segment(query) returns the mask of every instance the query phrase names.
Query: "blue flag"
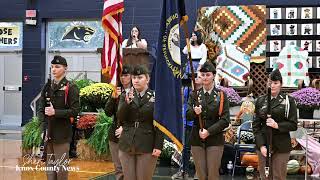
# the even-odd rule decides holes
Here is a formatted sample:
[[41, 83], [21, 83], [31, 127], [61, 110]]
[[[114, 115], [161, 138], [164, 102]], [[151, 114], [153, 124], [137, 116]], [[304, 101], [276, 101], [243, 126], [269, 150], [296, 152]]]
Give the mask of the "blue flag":
[[154, 68], [155, 84], [155, 93], [156, 97], [155, 104], [155, 125], [175, 143], [180, 151], [183, 149], [182, 141], [183, 133], [182, 107], [181, 80], [182, 76], [181, 65], [180, 34], [179, 33], [179, 23], [182, 19], [180, 13], [184, 11], [180, 8], [181, 0], [163, 0], [162, 13], [160, 24], [160, 30], [158, 44], [157, 57]]

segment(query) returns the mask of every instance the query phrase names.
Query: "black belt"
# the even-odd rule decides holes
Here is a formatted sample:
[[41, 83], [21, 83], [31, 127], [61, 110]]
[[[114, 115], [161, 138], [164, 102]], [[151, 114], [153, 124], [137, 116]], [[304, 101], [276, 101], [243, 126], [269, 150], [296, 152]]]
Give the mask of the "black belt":
[[152, 129], [153, 128], [152, 125], [141, 123], [143, 122], [135, 121], [134, 123], [126, 124], [122, 125], [125, 127], [132, 127], [136, 128], [143, 127], [147, 129], [149, 128]]

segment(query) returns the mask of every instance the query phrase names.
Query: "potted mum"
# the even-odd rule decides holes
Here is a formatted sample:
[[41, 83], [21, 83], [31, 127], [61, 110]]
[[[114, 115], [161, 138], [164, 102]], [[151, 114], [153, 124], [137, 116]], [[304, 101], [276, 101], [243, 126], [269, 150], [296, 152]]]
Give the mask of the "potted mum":
[[217, 89], [221, 90], [222, 91], [226, 94], [229, 101], [229, 103], [230, 107], [237, 106], [239, 106], [241, 102], [241, 97], [239, 95], [233, 88], [229, 87], [218, 86]]
[[299, 117], [301, 118], [308, 119], [312, 119], [313, 117], [313, 115], [314, 109], [318, 109], [320, 106], [320, 91], [315, 88], [307, 87], [309, 88], [304, 88], [299, 90], [292, 93], [291, 94], [291, 95], [295, 100], [299, 109]]
[[107, 101], [111, 95], [113, 91], [113, 87], [109, 84], [105, 83], [96, 83], [85, 87], [80, 90], [80, 101], [81, 107], [83, 112], [97, 112], [97, 109], [104, 109]]

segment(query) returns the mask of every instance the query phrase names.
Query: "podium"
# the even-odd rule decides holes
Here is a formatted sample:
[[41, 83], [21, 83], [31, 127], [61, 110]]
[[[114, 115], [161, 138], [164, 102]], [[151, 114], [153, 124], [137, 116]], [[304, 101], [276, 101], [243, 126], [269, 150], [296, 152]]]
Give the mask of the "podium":
[[131, 65], [133, 67], [136, 65], [145, 65], [149, 70], [150, 73], [152, 69], [152, 67], [153, 62], [151, 60], [150, 54], [147, 50], [140, 48], [123, 48], [123, 63], [124, 65], [127, 64]]

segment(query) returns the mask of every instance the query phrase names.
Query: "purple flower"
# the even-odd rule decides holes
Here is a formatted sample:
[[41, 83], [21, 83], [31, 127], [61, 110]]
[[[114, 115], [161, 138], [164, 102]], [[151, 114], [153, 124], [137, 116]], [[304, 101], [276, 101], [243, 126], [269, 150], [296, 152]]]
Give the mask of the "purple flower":
[[219, 86], [216, 88], [222, 91], [226, 94], [228, 99], [230, 103], [230, 106], [235, 106], [240, 104], [241, 102], [241, 98], [236, 91], [232, 88], [228, 87]]
[[309, 88], [304, 88], [300, 90], [296, 91], [292, 93], [291, 94], [291, 95], [295, 100], [297, 104], [298, 107], [304, 107], [309, 108], [307, 107], [318, 108], [320, 105], [320, 91], [315, 88], [307, 87]]

